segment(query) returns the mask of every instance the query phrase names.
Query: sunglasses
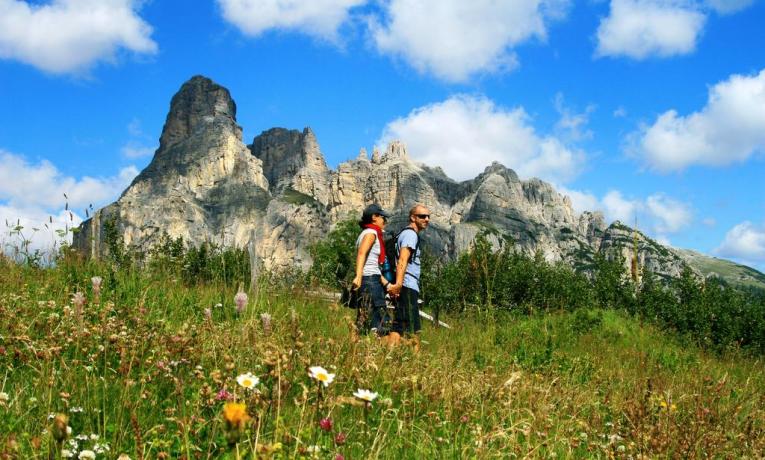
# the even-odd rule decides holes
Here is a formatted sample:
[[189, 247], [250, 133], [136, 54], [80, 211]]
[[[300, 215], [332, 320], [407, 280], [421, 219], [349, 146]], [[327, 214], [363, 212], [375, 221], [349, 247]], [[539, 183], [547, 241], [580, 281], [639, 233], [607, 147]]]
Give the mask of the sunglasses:
[[430, 214], [415, 214], [415, 216], [421, 219], [428, 219], [430, 218]]

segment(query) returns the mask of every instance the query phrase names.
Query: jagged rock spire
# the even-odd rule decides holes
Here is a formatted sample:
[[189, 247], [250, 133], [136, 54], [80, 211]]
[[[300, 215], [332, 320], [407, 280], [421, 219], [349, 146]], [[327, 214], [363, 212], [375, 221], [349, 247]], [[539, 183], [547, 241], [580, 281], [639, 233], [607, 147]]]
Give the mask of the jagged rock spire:
[[160, 140], [159, 152], [165, 150], [171, 146], [187, 138], [203, 124], [210, 123], [217, 120], [230, 123], [236, 126], [236, 106], [228, 90], [203, 76], [194, 76], [182, 86], [172, 99], [170, 107]]

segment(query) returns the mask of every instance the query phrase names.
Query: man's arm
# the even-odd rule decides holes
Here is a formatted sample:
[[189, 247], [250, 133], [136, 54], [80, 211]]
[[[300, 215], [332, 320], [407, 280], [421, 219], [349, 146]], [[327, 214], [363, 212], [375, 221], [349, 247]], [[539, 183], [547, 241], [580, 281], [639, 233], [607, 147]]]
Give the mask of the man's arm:
[[391, 294], [398, 295], [403, 287], [403, 282], [410, 255], [412, 250], [408, 247], [404, 246], [405, 247], [401, 247], [400, 252], [397, 263], [396, 272], [396, 283], [390, 286], [389, 291]]

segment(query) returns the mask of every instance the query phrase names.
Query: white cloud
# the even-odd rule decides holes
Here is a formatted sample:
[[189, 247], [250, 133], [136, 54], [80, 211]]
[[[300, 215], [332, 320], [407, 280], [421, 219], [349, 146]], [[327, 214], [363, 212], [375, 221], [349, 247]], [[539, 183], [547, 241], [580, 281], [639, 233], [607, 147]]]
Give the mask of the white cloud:
[[752, 4], [755, 0], [706, 0], [706, 4], [717, 12], [721, 14], [729, 14], [737, 12], [742, 10], [746, 8]]
[[524, 0], [506, 1], [484, 0], [442, 0], [435, 2], [425, 2], [418, 0], [393, 0], [383, 3], [384, 19], [373, 17], [368, 21], [372, 39], [380, 52], [401, 57], [421, 73], [431, 73], [444, 80], [455, 82], [466, 81], [472, 74], [508, 70], [517, 66], [517, 58], [512, 48], [532, 39], [545, 40], [547, 33], [547, 22], [564, 17], [569, 3], [565, 0]]
[[713, 251], [716, 255], [738, 259], [749, 264], [765, 264], [765, 225], [761, 226], [757, 226], [747, 220], [737, 225], [727, 232], [721, 245]]
[[440, 166], [452, 179], [463, 180], [473, 178], [494, 161], [498, 161], [525, 177], [536, 176], [553, 182], [564, 183], [576, 175], [584, 161], [584, 152], [570, 148], [554, 137], [538, 135], [530, 124], [530, 118], [522, 108], [506, 109], [496, 106], [492, 101], [483, 97], [456, 95], [444, 101], [415, 109], [405, 117], [399, 118], [387, 124], [378, 143], [383, 144], [397, 138], [405, 143], [412, 158], [432, 166]]
[[607, 223], [618, 220], [627, 225], [634, 226], [636, 217], [639, 228], [658, 238], [662, 238], [668, 241], [667, 234], [678, 233], [690, 225], [693, 220], [693, 213], [689, 205], [668, 197], [661, 193], [655, 193], [644, 199], [634, 198], [626, 198], [618, 189], [607, 192], [601, 200], [591, 193], [557, 187], [560, 192], [570, 197], [575, 211], [580, 213], [584, 211], [602, 211]]
[[19, 60], [49, 73], [74, 73], [86, 70], [96, 62], [113, 60], [120, 48], [137, 53], [154, 54], [157, 50], [157, 45], [150, 37], [152, 28], [136, 14], [141, 2], [137, 0], [57, 0], [44, 4], [33, 4], [17, 0], [0, 0], [0, 58]]
[[592, 211], [601, 210], [601, 206], [597, 197], [593, 193], [566, 188], [567, 187], [556, 184], [555, 189], [560, 193], [567, 196], [571, 199], [572, 206], [575, 212], [580, 214], [585, 211]]
[[662, 194], [655, 194], [648, 197], [645, 204], [648, 213], [656, 219], [655, 230], [659, 233], [674, 233], [679, 231], [686, 227], [691, 223], [693, 216], [689, 207], [685, 204], [667, 197]]
[[611, 0], [609, 17], [602, 19], [597, 31], [597, 43], [596, 56], [625, 56], [639, 60], [654, 56], [665, 57], [686, 54], [693, 51], [706, 21], [706, 16], [693, 1], [685, 0]]
[[560, 116], [559, 120], [556, 124], [556, 131], [565, 138], [574, 141], [579, 141], [587, 139], [592, 139], [594, 133], [586, 127], [589, 123], [589, 117], [591, 113], [595, 111], [595, 106], [591, 104], [587, 106], [583, 112], [577, 112], [573, 109], [565, 105], [564, 98], [562, 93], [557, 93], [554, 100], [555, 107]]
[[638, 209], [642, 208], [642, 203], [637, 200], [629, 200], [623, 197], [620, 191], [611, 190], [604, 196], [602, 201], [603, 209], [608, 221], [618, 220], [629, 225], [633, 223], [636, 217]]
[[350, 18], [349, 10], [354, 7], [365, 4], [368, 0], [312, 0], [308, 1], [298, 0], [218, 0], [224, 19], [232, 24], [245, 34], [252, 36], [257, 36], [270, 29], [282, 29], [299, 31], [309, 35], [333, 42], [338, 40], [338, 28]]
[[628, 113], [626, 109], [621, 106], [614, 110], [613, 115], [614, 118], [622, 118], [626, 117]]
[[152, 155], [156, 149], [155, 147], [151, 147], [145, 146], [134, 142], [130, 142], [121, 148], [121, 154], [126, 158], [133, 159], [146, 157]]
[[765, 150], [765, 69], [758, 74], [752, 76], [734, 75], [710, 89], [707, 104], [699, 111], [686, 116], [678, 115], [677, 111], [670, 110], [660, 115], [652, 126], [641, 126], [640, 131], [631, 134], [629, 152], [642, 158], [650, 168], [664, 172], [680, 170], [694, 164], [718, 166], [744, 161], [755, 153]]
[[[45, 160], [35, 164], [29, 163], [24, 157], [0, 149], [0, 225], [10, 224], [13, 228], [18, 224], [24, 227], [24, 237], [32, 240], [32, 248], [49, 249], [54, 241], [60, 240], [55, 230], [79, 225], [86, 213], [85, 209], [92, 205], [97, 208], [116, 199], [138, 173], [134, 165], [124, 168], [115, 176], [103, 178], [84, 177], [79, 179], [64, 175], [52, 164]], [[2, 242], [6, 253], [15, 246], [19, 246], [20, 235], [10, 235], [7, 227], [2, 234]]]
[[130, 159], [134, 159], [146, 157], [152, 155], [157, 148], [145, 145], [152, 138], [143, 131], [140, 120], [136, 118], [131, 120], [127, 126], [127, 130], [131, 138], [120, 150], [123, 157]]
[[90, 204], [104, 203], [117, 197], [139, 172], [134, 166], [123, 168], [117, 176], [105, 178], [94, 178], [86, 176], [80, 179], [64, 175], [50, 162], [43, 160], [38, 164], [31, 164], [23, 157], [0, 149], [0, 199], [11, 206], [21, 209], [33, 207], [51, 210], [63, 208], [67, 200], [64, 194], [68, 196], [68, 203], [73, 208], [83, 208]]

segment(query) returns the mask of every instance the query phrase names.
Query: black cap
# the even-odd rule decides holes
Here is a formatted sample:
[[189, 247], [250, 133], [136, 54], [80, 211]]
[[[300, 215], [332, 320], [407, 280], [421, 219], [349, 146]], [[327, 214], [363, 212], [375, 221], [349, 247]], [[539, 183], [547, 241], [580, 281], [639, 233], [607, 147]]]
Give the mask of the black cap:
[[375, 214], [377, 214], [387, 218], [391, 215], [385, 211], [377, 203], [373, 203], [366, 207], [363, 212], [362, 218], [371, 218]]

